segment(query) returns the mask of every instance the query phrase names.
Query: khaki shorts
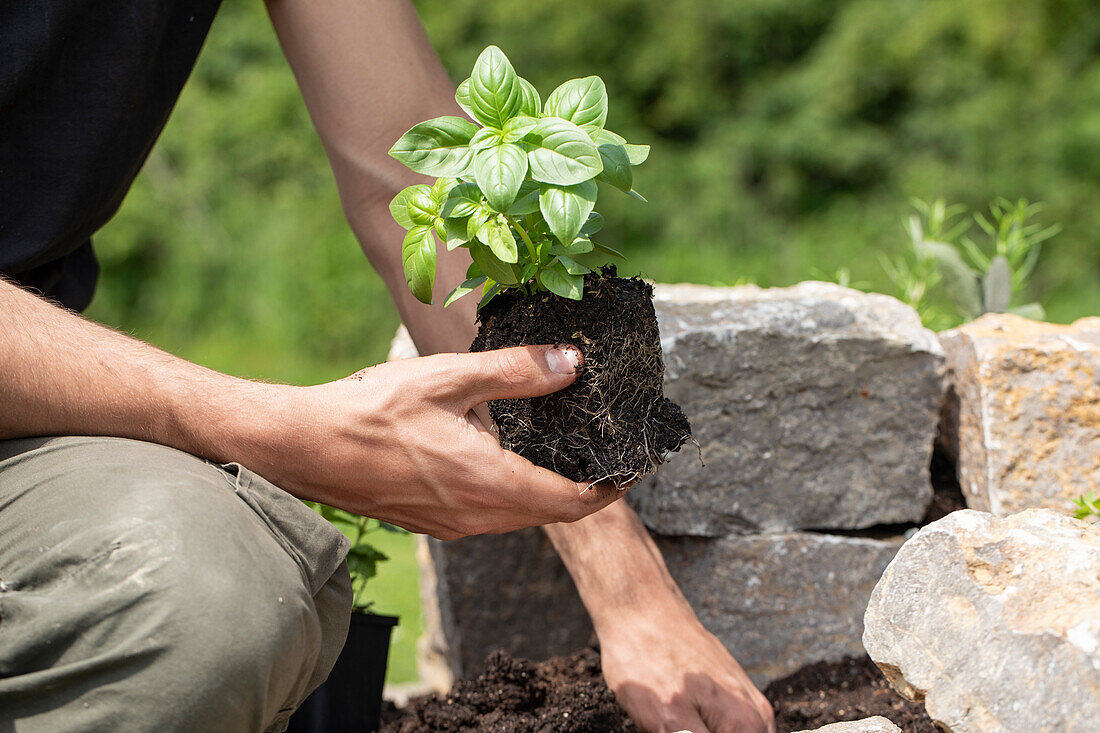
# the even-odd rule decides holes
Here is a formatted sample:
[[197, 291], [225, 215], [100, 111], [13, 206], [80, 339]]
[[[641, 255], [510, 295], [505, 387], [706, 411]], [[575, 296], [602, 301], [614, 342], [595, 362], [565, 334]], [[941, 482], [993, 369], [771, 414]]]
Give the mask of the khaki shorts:
[[347, 634], [351, 601], [344, 536], [301, 502], [239, 465], [220, 466], [164, 446], [116, 438], [58, 437], [0, 441], [0, 733], [119, 731], [282, 731], [290, 714], [329, 673]]

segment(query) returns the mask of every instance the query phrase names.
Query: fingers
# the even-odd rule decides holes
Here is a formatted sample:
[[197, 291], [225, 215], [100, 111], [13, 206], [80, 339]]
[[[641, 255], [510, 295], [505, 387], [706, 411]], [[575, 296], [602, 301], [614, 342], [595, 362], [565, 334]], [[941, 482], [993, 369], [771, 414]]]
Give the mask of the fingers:
[[492, 400], [541, 396], [560, 390], [573, 382], [578, 368], [583, 362], [582, 354], [570, 344], [559, 347], [547, 346], [533, 346], [517, 347], [477, 353], [448, 355], [444, 369], [446, 384], [441, 388], [457, 401], [463, 410], [468, 410], [480, 403]]
[[709, 690], [703, 692], [696, 700], [699, 713], [712, 733], [774, 733], [774, 724], [770, 715], [765, 719], [761, 708], [752, 697], [758, 696], [769, 713], [771, 707], [755, 688], [746, 700], [744, 694], [735, 694], [730, 690], [737, 686], [737, 682], [729, 681], [730, 687], [712, 682], [707, 686]]
[[690, 733], [712, 733], [699, 716], [693, 711], [686, 711], [673, 713], [670, 711], [668, 718], [660, 729], [662, 733], [681, 733], [686, 731]]

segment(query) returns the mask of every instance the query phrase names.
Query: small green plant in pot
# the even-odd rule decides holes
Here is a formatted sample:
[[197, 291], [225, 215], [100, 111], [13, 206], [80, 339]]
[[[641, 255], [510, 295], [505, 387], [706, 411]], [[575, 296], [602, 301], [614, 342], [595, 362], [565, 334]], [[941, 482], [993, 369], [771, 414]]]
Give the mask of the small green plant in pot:
[[645, 161], [649, 146], [633, 145], [605, 127], [608, 103], [604, 82], [595, 76], [564, 82], [543, 101], [538, 91], [515, 71], [501, 49], [491, 45], [480, 54], [469, 78], [459, 85], [455, 99], [470, 118], [440, 117], [413, 126], [389, 152], [414, 171], [437, 178], [434, 185], [418, 184], [402, 190], [391, 203], [393, 218], [407, 230], [401, 254], [410, 291], [425, 304], [433, 300], [437, 247], [468, 248], [472, 261], [465, 281], [453, 288], [444, 305], [479, 290], [478, 329], [472, 352], [518, 345], [571, 343], [585, 355], [582, 373], [571, 387], [542, 398], [496, 401], [488, 405], [504, 447], [576, 481], [606, 481], [622, 487], [651, 472], [690, 437], [690, 427], [680, 408], [662, 395], [663, 362], [650, 285], [636, 278], [618, 278], [609, 262], [623, 256], [594, 240], [603, 223], [594, 208], [601, 183], [644, 201], [633, 188], [633, 167]]
[[351, 619], [345, 643], [327, 679], [302, 704], [290, 719], [286, 733], [340, 733], [344, 731], [372, 731], [378, 729], [390, 642], [391, 631], [398, 621], [397, 617], [372, 613], [372, 602], [366, 599], [366, 587], [377, 572], [378, 564], [387, 560], [387, 556], [370, 543], [369, 536], [379, 531], [404, 533], [404, 530], [376, 519], [358, 516], [346, 511], [313, 502], [306, 502], [312, 509], [329, 521], [348, 537], [351, 543], [346, 560], [349, 569], [353, 594]]

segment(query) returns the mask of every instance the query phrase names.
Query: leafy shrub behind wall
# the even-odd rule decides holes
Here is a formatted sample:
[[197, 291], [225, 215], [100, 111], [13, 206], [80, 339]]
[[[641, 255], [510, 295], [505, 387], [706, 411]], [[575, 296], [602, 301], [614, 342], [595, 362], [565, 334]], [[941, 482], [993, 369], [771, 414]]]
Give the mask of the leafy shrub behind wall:
[[[505, 0], [417, 0], [417, 7], [448, 70], [459, 81], [485, 45], [495, 42], [541, 89], [579, 75], [600, 74], [612, 91], [613, 129], [654, 149], [635, 186], [651, 201], [645, 208], [607, 200], [607, 244], [626, 251], [632, 266], [655, 279], [783, 284], [848, 267], [853, 278], [890, 293], [892, 289], [875, 253], [897, 254], [910, 245], [902, 227], [912, 198], [945, 198], [979, 210], [997, 196], [1045, 201], [1044, 220], [1066, 227], [1045, 251], [1023, 300], [1040, 299], [1054, 321], [1100, 311], [1100, 6], [1084, 0], [926, 0], [696, 0], [516, 3]], [[396, 319], [380, 280], [370, 272], [342, 217], [326, 161], [259, 3], [226, 2], [170, 125], [121, 213], [96, 240], [106, 273], [92, 313], [204, 363], [241, 373], [300, 381], [330, 378], [382, 357]]]

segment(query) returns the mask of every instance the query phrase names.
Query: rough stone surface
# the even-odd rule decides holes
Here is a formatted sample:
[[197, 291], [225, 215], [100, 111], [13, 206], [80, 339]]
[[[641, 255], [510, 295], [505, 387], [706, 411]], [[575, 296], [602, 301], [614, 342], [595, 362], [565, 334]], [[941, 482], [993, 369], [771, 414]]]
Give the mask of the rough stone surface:
[[797, 731], [794, 733], [902, 733], [900, 729], [889, 720], [880, 716], [875, 716], [856, 721], [834, 723], [812, 730]]
[[[861, 654], [862, 613], [875, 583], [901, 543], [900, 539], [884, 540], [805, 533], [752, 536], [656, 538], [670, 570], [704, 625], [723, 641], [757, 684], [762, 686], [809, 663]], [[428, 632], [434, 647], [447, 659], [453, 673], [460, 676], [479, 670], [488, 652], [501, 647], [511, 654], [537, 660], [574, 651], [593, 640], [591, 625], [568, 574], [541, 530], [527, 530], [506, 535], [475, 537], [449, 542], [428, 541], [436, 583], [429, 603], [439, 608], [438, 624]]]
[[670, 535], [720, 536], [732, 532], [771, 532], [798, 529], [859, 528], [920, 520], [931, 497], [928, 470], [942, 396], [942, 351], [933, 333], [922, 327], [914, 311], [893, 298], [854, 291], [831, 284], [810, 282], [789, 288], [717, 288], [694, 285], [657, 285], [655, 298], [666, 367], [665, 393], [685, 409], [701, 446], [703, 466], [698, 453], [686, 447], [652, 477], [630, 491], [629, 499], [651, 530]]
[[909, 699], [924, 700], [930, 717], [955, 733], [1100, 731], [1100, 529], [1048, 510], [1029, 510], [1003, 519], [984, 512], [961, 510], [923, 528], [901, 548], [873, 592], [865, 618], [864, 646], [897, 690]]
[[1090, 491], [1100, 493], [1100, 318], [1084, 318], [1069, 326], [1041, 323], [1008, 314], [988, 314], [969, 324], [940, 335], [947, 356], [951, 386], [943, 420], [944, 445], [956, 461], [960, 482], [969, 506], [1003, 516], [1031, 507], [1044, 507], [1067, 512], [1073, 498]]

